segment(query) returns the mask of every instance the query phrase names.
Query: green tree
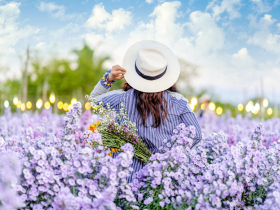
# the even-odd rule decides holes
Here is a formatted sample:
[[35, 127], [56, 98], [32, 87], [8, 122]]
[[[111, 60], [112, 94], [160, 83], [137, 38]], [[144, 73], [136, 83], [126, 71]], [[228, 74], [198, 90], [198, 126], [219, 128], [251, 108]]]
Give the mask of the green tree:
[[[32, 68], [29, 69], [28, 74], [28, 100], [32, 102], [34, 108], [36, 101], [40, 98], [47, 100], [50, 93], [54, 92], [58, 100], [69, 103], [72, 97], [75, 97], [79, 100], [84, 99], [84, 95], [90, 94], [95, 85], [96, 85], [106, 71], [103, 67], [103, 63], [110, 57], [95, 58], [94, 50], [92, 50], [88, 45], [84, 44], [83, 48], [79, 50], [74, 50], [73, 52], [77, 57], [75, 69], [71, 68], [72, 64], [69, 60], [61, 59], [54, 57], [47, 62], [43, 64], [42, 59], [35, 55], [31, 60]], [[1, 89], [1, 95], [9, 96], [8, 99], [11, 103], [14, 96], [18, 96], [21, 101], [22, 78], [7, 79], [5, 82], [2, 82]]]
[[[59, 96], [60, 100], [70, 100], [71, 97], [83, 97], [91, 92], [94, 86], [101, 78], [105, 71], [102, 66], [103, 64], [109, 57], [98, 58], [98, 59], [94, 57], [94, 51], [85, 44], [81, 50], [76, 50], [72, 51], [77, 55], [77, 66], [75, 69], [71, 69], [71, 63], [67, 60], [54, 58], [45, 65], [43, 66], [38, 58], [32, 62], [34, 70], [30, 76], [29, 80], [29, 88], [31, 89], [29, 92], [30, 96], [39, 95], [43, 95], [43, 87], [45, 83], [47, 83], [48, 95], [52, 92]], [[81, 96], [75, 96], [78, 91]], [[36, 79], [32, 81], [31, 78], [35, 77]]]

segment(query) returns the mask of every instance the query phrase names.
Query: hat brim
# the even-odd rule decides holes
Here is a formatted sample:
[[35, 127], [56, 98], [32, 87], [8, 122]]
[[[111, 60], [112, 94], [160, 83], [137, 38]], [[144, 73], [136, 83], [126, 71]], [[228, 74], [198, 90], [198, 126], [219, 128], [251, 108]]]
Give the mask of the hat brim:
[[[174, 54], [168, 47], [161, 43], [155, 41], [149, 40], [143, 40], [145, 41], [140, 41], [136, 43], [129, 47], [124, 56], [123, 61], [122, 67], [127, 71], [124, 77], [130, 86], [139, 91], [144, 92], [150, 93], [159, 92], [166, 90], [175, 84], [180, 74], [180, 66], [177, 58]], [[138, 51], [143, 48], [156, 48], [165, 54], [168, 63], [167, 66], [167, 70], [165, 74], [160, 78], [156, 80], [149, 80], [145, 79], [138, 75], [135, 69], [135, 63], [137, 56]]]

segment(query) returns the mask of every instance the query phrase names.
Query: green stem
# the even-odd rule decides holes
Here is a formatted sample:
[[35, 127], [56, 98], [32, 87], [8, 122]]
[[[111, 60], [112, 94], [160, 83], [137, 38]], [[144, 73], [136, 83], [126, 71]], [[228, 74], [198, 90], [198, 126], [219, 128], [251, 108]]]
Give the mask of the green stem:
[[[141, 160], [147, 161], [151, 155], [151, 153], [149, 149], [147, 148], [145, 144], [141, 145], [142, 144], [136, 144], [130, 140], [130, 139], [115, 135], [114, 133], [110, 133], [106, 131], [101, 131], [103, 145], [112, 148], [116, 148], [120, 149], [125, 143], [130, 143], [132, 144], [135, 151], [135, 158]], [[148, 154], [145, 153], [147, 152]]]

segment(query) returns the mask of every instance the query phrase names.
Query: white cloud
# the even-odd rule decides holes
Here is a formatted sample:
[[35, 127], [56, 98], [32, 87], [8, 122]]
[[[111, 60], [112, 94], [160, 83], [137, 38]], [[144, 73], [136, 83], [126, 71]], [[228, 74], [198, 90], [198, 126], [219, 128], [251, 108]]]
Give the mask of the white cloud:
[[227, 12], [229, 15], [229, 19], [233, 19], [241, 17], [241, 14], [237, 11], [240, 9], [241, 5], [241, 0], [221, 0], [223, 1], [219, 4], [221, 5], [215, 4], [217, 1], [218, 0], [213, 0], [208, 4], [207, 9], [212, 9], [213, 15], [215, 18], [219, 19], [221, 14], [225, 12]]
[[50, 36], [56, 39], [56, 40], [60, 38], [65, 36], [66, 32], [67, 33], [69, 38], [69, 33], [76, 33], [80, 31], [80, 26], [77, 24], [71, 22], [65, 25], [65, 26], [54, 31], [52, 31], [50, 32]]
[[176, 19], [179, 17], [178, 14], [178, 10], [181, 5], [181, 2], [177, 1], [173, 1], [175, 2], [166, 2], [162, 4], [157, 6], [154, 10], [150, 17], [155, 18], [154, 20], [149, 23], [154, 25], [154, 33], [155, 39], [167, 44], [168, 45], [175, 42], [179, 38], [182, 36], [183, 30], [182, 26], [180, 24], [176, 23]]
[[[19, 69], [20, 63], [19, 59], [16, 59], [24, 49], [18, 49], [16, 45], [20, 43], [21, 44], [27, 41], [27, 38], [29, 38], [33, 35], [39, 32], [39, 29], [28, 25], [22, 27], [19, 19], [20, 15], [20, 3], [15, 2], [11, 2], [0, 6], [0, 46], [1, 66], [7, 66], [11, 69], [5, 75], [4, 74], [5, 78], [13, 75]], [[17, 74], [18, 77], [21, 74]]]
[[237, 53], [233, 54], [232, 59], [232, 64], [238, 71], [243, 73], [243, 75], [244, 77], [246, 72], [247, 76], [250, 76], [255, 69], [254, 64], [255, 63], [253, 59], [248, 53], [248, 52], [247, 48], [241, 48]]
[[224, 43], [225, 37], [224, 32], [222, 28], [218, 27], [215, 21], [211, 16], [209, 13], [204, 13], [200, 11], [197, 11], [190, 14], [190, 21], [187, 25], [190, 29], [194, 35], [194, 39], [195, 45], [198, 51], [205, 53], [210, 53], [217, 50], [221, 49], [224, 47]]
[[18, 42], [19, 40], [24, 39], [35, 33], [36, 33], [40, 30], [35, 28], [28, 25], [24, 27], [20, 28], [19, 26], [19, 22], [18, 21], [20, 13], [20, 8], [19, 10], [20, 3], [12, 2], [7, 4], [0, 6], [0, 53], [1, 53], [5, 52], [5, 56], [6, 55], [10, 53], [14, 53], [14, 47]]
[[242, 48], [242, 49], [237, 52], [239, 53], [233, 54], [233, 57], [237, 58], [241, 58], [242, 59], [247, 57], [248, 55], [248, 53], [247, 48]]
[[272, 16], [267, 14], [265, 14], [263, 18], [260, 19], [260, 24], [263, 26], [269, 26], [273, 24], [276, 20], [271, 18], [273, 17]]
[[[115, 47], [117, 47], [117, 42], [116, 37], [112, 36], [113, 35], [108, 34], [104, 36], [100, 34], [92, 33], [87, 33], [89, 34], [85, 34], [83, 37], [86, 42], [90, 46], [94, 49], [95, 49], [95, 55], [100, 56], [107, 56], [112, 54], [115, 55], [114, 48]], [[110, 52], [114, 51], [113, 52], [113, 53]], [[109, 65], [108, 67], [110, 67]]]
[[252, 3], [253, 1], [255, 11], [256, 11], [260, 14], [270, 11], [272, 8], [269, 3], [269, 1], [263, 0], [265, 1], [261, 0], [251, 0]]
[[15, 21], [20, 13], [19, 7], [21, 3], [17, 3], [13, 2], [2, 6], [0, 6], [0, 35], [2, 34], [6, 34], [14, 31], [17, 27], [15, 23]]
[[[151, 4], [155, 1], [153, 0], [145, 0], [146, 3]], [[158, 3], [162, 3], [166, 0], [157, 0]]]
[[70, 14], [66, 14], [65, 10], [65, 6], [63, 5], [58, 5], [54, 3], [50, 2], [51, 3], [41, 2], [40, 1], [40, 5], [38, 7], [39, 11], [44, 12], [46, 12], [51, 15], [51, 17], [61, 20], [70, 20], [76, 18], [80, 18], [81, 16], [81, 14], [75, 14], [77, 13]]
[[146, 0], [146, 3], [150, 4], [153, 3], [153, 0]]
[[280, 23], [277, 24], [278, 30], [280, 30]]
[[36, 44], [34, 48], [37, 50], [42, 50], [46, 47], [46, 43], [44, 42], [40, 42]]
[[265, 49], [269, 52], [277, 54], [280, 54], [280, 35], [270, 33], [263, 31], [259, 31], [255, 33], [253, 37], [251, 37], [248, 41], [249, 44], [253, 44], [261, 47]]
[[266, 14], [261, 18], [260, 18], [258, 22], [257, 18], [258, 17], [251, 14], [248, 17], [250, 21], [250, 22], [249, 26], [255, 29], [265, 29], [263, 28], [267, 29], [269, 26], [273, 25], [274, 22], [276, 22], [276, 19], [272, 19], [272, 16], [267, 14]]
[[65, 7], [62, 5], [60, 5], [60, 6], [53, 3], [40, 2], [40, 4], [38, 8], [41, 12], [45, 12], [54, 13], [52, 14], [56, 17], [58, 17], [65, 14]]
[[125, 10], [121, 8], [116, 10], [113, 10], [111, 14], [106, 11], [103, 4], [101, 3], [100, 3], [93, 8], [91, 17], [86, 21], [85, 26], [91, 29], [103, 29], [109, 32], [120, 30], [124, 29], [124, 27], [130, 24], [131, 24], [132, 16], [131, 12]]
[[248, 43], [251, 44], [259, 46], [265, 49], [269, 52], [277, 54], [280, 54], [280, 35], [276, 34], [273, 34], [270, 30], [270, 26], [272, 26], [276, 20], [271, 18], [273, 17], [272, 16], [267, 14], [265, 14], [259, 21], [257, 25], [257, 30], [253, 35], [253, 36], [249, 38]]

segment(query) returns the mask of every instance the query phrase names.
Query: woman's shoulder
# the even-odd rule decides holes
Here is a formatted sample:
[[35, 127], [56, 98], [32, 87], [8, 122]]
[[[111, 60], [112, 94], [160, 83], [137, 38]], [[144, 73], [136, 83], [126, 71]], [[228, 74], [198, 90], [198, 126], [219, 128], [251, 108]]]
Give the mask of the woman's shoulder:
[[171, 95], [171, 98], [175, 101], [179, 101], [177, 102], [181, 103], [179, 102], [188, 103], [188, 99], [186, 98], [181, 94], [177, 92], [167, 91], [165, 92], [167, 92], [170, 97]]
[[169, 99], [170, 103], [168, 104], [169, 108], [169, 112], [172, 114], [173, 113], [180, 114], [178, 115], [188, 112], [192, 111], [191, 110], [189, 106], [189, 102], [187, 98], [186, 98], [181, 94], [177, 92], [167, 91], [167, 96]]

